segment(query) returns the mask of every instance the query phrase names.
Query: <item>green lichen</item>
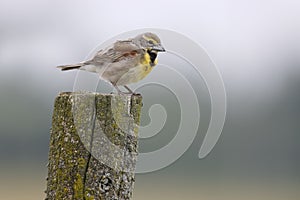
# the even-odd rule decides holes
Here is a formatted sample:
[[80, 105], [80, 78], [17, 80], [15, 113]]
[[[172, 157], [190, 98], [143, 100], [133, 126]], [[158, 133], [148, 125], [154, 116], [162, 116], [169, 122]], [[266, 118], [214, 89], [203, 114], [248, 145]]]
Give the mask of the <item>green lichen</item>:
[[84, 187], [83, 180], [83, 179], [79, 173], [78, 174], [77, 172], [76, 177], [73, 188], [74, 188], [74, 198], [79, 200], [83, 200]]
[[87, 163], [86, 164], [86, 160], [85, 159], [81, 157], [81, 159], [80, 157], [77, 161], [79, 167], [81, 168], [85, 168]]
[[89, 191], [86, 190], [84, 196], [85, 194], [84, 198], [85, 196], [85, 200], [94, 200], [95, 199], [94, 195], [91, 195]]

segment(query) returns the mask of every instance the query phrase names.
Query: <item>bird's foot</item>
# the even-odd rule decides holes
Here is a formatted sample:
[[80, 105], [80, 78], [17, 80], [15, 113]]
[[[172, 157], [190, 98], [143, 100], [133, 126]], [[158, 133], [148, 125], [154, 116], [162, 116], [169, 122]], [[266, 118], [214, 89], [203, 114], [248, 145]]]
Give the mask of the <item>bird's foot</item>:
[[[138, 95], [131, 90], [131, 89], [126, 86], [123, 87], [125, 88], [129, 91], [128, 92], [124, 92], [120, 90], [117, 86], [114, 85], [115, 89], [116, 89], [118, 94], [121, 95], [127, 96], [130, 95]], [[114, 92], [110, 93], [113, 94], [113, 93]]]

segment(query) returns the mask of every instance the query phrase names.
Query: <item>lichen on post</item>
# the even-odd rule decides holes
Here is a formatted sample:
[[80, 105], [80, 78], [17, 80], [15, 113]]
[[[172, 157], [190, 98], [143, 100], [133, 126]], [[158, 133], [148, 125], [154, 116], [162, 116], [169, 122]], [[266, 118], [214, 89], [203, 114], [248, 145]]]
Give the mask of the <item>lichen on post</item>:
[[134, 171], [137, 157], [138, 129], [142, 104], [142, 97], [139, 95], [126, 95], [87, 93], [74, 92], [76, 93], [62, 93], [56, 98], [54, 107], [52, 127], [51, 131], [46, 196], [47, 200], [63, 199], [130, 199], [132, 195], [134, 180]]

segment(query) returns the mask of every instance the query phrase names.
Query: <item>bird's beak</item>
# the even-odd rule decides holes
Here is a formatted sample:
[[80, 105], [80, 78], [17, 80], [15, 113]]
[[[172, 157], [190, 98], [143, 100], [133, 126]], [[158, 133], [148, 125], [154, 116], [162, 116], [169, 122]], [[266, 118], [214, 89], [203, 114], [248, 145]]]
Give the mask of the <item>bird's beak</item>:
[[162, 45], [160, 44], [158, 44], [154, 46], [153, 45], [152, 50], [154, 50], [160, 52], [165, 52], [166, 51]]

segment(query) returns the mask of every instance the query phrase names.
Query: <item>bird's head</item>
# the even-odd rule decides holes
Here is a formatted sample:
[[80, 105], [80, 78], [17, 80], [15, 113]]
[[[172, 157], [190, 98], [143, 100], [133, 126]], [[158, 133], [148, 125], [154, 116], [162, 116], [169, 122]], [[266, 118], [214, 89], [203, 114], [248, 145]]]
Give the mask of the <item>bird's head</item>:
[[155, 52], [164, 52], [165, 50], [161, 43], [160, 39], [159, 38], [156, 34], [149, 32], [145, 33], [144, 33], [137, 36], [133, 39], [133, 42], [142, 48], [148, 51]]

